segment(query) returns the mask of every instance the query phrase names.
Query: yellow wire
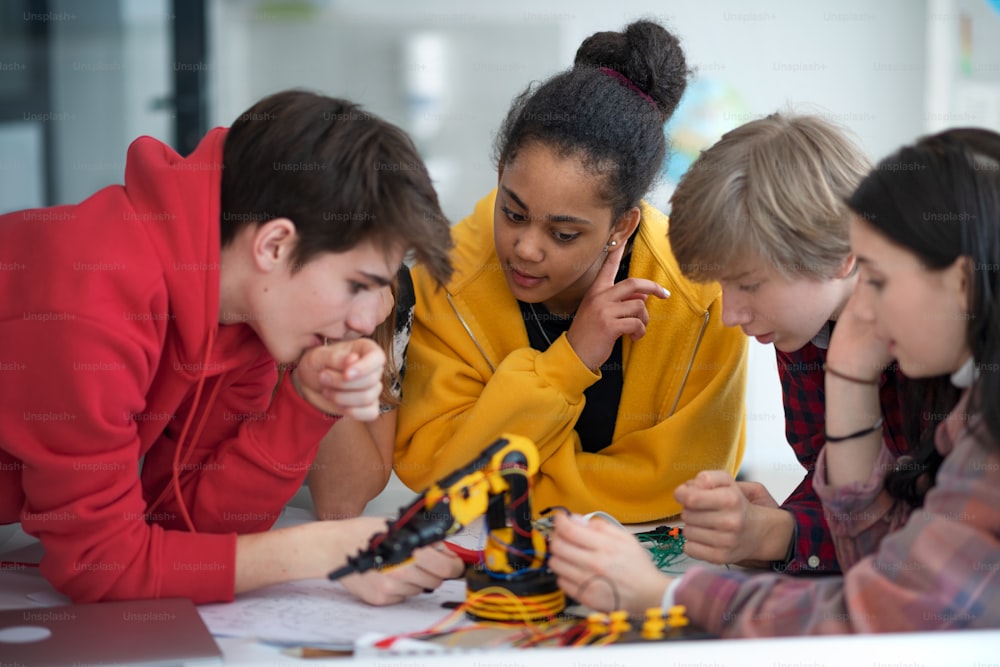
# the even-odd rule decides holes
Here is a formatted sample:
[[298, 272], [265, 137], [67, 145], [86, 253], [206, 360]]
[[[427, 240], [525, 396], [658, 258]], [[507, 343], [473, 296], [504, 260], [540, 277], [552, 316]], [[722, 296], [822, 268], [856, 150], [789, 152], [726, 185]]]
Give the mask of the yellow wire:
[[509, 621], [534, 622], [541, 618], [552, 618], [562, 611], [565, 605], [565, 597], [561, 590], [550, 593], [526, 597], [516, 595], [507, 589], [499, 586], [490, 586], [477, 591], [468, 593], [466, 602], [467, 610], [474, 615], [492, 620]]
[[[548, 618], [558, 613], [563, 608], [564, 602], [562, 597], [556, 594], [545, 596], [537, 596], [533, 599], [513, 602], [499, 600], [493, 596], [480, 596], [470, 601], [469, 611], [478, 617], [495, 620], [531, 622], [540, 618]], [[533, 614], [531, 608], [536, 610]]]

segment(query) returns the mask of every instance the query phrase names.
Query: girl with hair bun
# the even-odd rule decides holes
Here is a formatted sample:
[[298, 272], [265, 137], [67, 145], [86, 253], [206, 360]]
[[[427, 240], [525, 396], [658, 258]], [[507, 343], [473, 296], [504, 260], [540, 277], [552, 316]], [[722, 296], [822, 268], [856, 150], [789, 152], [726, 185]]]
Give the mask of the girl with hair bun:
[[673, 489], [703, 469], [737, 470], [744, 448], [744, 404], [747, 343], [739, 331], [722, 326], [719, 286], [694, 284], [683, 277], [667, 241], [667, 218], [643, 201], [668, 152], [662, 126], [675, 109], [685, 89], [689, 70], [677, 38], [657, 23], [639, 20], [619, 32], [594, 33], [580, 45], [573, 67], [516, 96], [495, 141], [499, 187], [478, 203], [472, 215], [453, 227], [455, 275], [441, 290], [420, 266], [413, 273], [417, 304], [399, 418], [395, 459], [397, 473], [410, 488], [421, 489], [468, 462], [499, 435], [508, 431], [532, 439], [540, 449], [541, 473], [535, 485], [536, 508], [559, 505], [581, 513], [602, 510], [627, 523], [650, 521], [679, 512]]

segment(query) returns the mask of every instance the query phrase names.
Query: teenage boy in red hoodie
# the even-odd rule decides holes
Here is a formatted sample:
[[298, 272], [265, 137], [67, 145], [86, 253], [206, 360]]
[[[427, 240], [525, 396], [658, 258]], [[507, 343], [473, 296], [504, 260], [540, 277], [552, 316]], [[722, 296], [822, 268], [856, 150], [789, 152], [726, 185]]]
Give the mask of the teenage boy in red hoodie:
[[[231, 600], [235, 593], [284, 580], [325, 576], [385, 525], [377, 518], [325, 521], [269, 532], [287, 500], [300, 488], [320, 440], [340, 414], [368, 421], [378, 414], [385, 354], [369, 337], [382, 315], [381, 288], [391, 281], [408, 250], [443, 282], [449, 277], [450, 230], [419, 154], [402, 131], [349, 102], [291, 90], [261, 100], [228, 129], [214, 129], [186, 159], [153, 138], [139, 138], [129, 149], [124, 184], [104, 188], [80, 204], [11, 213], [0, 217], [0, 294], [0, 492], [0, 523], [18, 522], [45, 547], [40, 570], [55, 587], [77, 601], [182, 596], [199, 603]], [[371, 604], [392, 603], [460, 574], [461, 562], [447, 553], [425, 548], [406, 568], [345, 578], [344, 585]], [[278, 383], [277, 364], [296, 365]]]

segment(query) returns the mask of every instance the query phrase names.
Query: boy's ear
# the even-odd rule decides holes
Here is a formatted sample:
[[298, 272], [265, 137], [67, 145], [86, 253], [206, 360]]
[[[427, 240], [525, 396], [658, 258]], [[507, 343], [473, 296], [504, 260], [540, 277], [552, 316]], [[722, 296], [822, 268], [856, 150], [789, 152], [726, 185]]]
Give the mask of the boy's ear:
[[843, 261], [834, 274], [834, 278], [839, 279], [844, 279], [852, 275], [857, 270], [857, 264], [855, 255], [851, 252], [846, 255]]
[[291, 255], [296, 241], [296, 229], [294, 223], [286, 218], [275, 218], [260, 225], [253, 232], [251, 242], [251, 249], [254, 265], [264, 272], [270, 272], [280, 267], [286, 263]]
[[611, 234], [608, 241], [615, 240], [620, 244], [625, 242], [633, 233], [639, 224], [641, 217], [641, 212], [639, 207], [632, 207], [624, 212], [615, 222], [612, 226]]

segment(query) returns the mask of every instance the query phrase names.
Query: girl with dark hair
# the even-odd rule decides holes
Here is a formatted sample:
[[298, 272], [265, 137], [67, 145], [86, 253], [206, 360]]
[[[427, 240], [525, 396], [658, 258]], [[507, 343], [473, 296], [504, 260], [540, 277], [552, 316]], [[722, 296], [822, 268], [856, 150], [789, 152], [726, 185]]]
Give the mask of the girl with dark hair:
[[[606, 609], [616, 600], [632, 613], [658, 605], [684, 604], [694, 623], [724, 636], [874, 632], [1000, 627], [1000, 445], [1000, 418], [993, 408], [1000, 398], [1000, 135], [987, 130], [953, 130], [925, 138], [884, 160], [865, 178], [847, 202], [852, 210], [851, 245], [860, 265], [860, 281], [833, 335], [827, 360], [826, 440], [814, 477], [844, 575], [810, 582], [785, 576], [694, 568], [678, 579], [656, 571], [644, 549], [620, 529], [602, 521], [584, 522], [557, 516], [549, 563], [567, 592], [589, 606]], [[895, 459], [882, 442], [876, 377], [892, 358], [910, 378], [947, 375], [962, 392], [958, 403], [937, 428], [933, 448]], [[891, 488], [901, 471], [913, 471], [910, 494]]]
[[499, 188], [479, 202], [473, 214], [453, 228], [455, 275], [442, 291], [420, 266], [413, 272], [417, 305], [398, 424], [395, 462], [398, 475], [408, 486], [418, 490], [465, 464], [501, 433], [512, 432], [532, 439], [541, 451], [541, 474], [535, 488], [537, 508], [560, 504], [579, 512], [606, 511], [631, 524], [678, 513], [673, 489], [703, 469], [737, 470], [743, 452], [746, 341], [739, 331], [722, 326], [718, 285], [696, 285], [683, 277], [666, 239], [667, 218], [642, 201], [667, 155], [663, 127], [685, 89], [688, 71], [678, 39], [655, 22], [638, 21], [621, 32], [600, 32], [586, 39], [577, 52], [574, 67], [521, 94], [513, 103], [495, 141]]

